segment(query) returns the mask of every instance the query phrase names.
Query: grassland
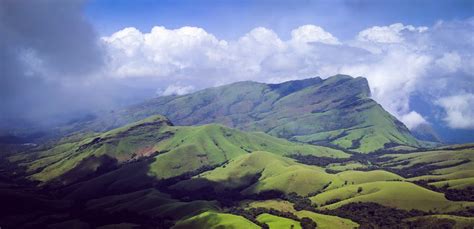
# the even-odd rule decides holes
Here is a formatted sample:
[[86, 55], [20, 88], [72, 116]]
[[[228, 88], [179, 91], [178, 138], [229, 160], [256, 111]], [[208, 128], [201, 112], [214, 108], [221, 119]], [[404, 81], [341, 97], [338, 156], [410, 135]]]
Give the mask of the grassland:
[[288, 158], [283, 157], [270, 153], [262, 151], [257, 151], [250, 154], [242, 155], [215, 169], [198, 175], [189, 180], [183, 181], [171, 187], [180, 190], [197, 190], [207, 187], [213, 187], [215, 191], [220, 192], [230, 189], [242, 189], [241, 193], [245, 195], [255, 194], [271, 190], [277, 190], [288, 194], [294, 192], [304, 197], [310, 193], [337, 188], [351, 184], [358, 184], [377, 181], [402, 180], [403, 178], [395, 174], [389, 172], [378, 170], [364, 172], [362, 171], [348, 171], [335, 174], [326, 173], [323, 168], [319, 167], [300, 164]]
[[237, 229], [238, 228], [259, 229], [260, 227], [248, 220], [243, 217], [230, 214], [213, 212], [205, 212], [200, 214], [184, 220], [177, 222], [173, 229], [203, 228], [216, 229], [224, 228], [228, 228], [232, 229], [233, 228]]
[[394, 181], [380, 181], [356, 185], [352, 185], [328, 191], [317, 195], [310, 198], [312, 202], [320, 206], [321, 209], [334, 209], [349, 203], [366, 202], [371, 202], [380, 204], [389, 207], [407, 210], [415, 209], [423, 211], [448, 212], [463, 210], [467, 207], [473, 207], [474, 203], [465, 201], [448, 201], [443, 194], [429, 190], [408, 182]]
[[293, 204], [287, 201], [281, 200], [267, 200], [265, 201], [255, 201], [242, 204], [248, 208], [262, 208], [273, 209], [285, 212], [289, 212], [295, 214], [299, 218], [307, 217], [311, 219], [317, 223], [317, 227], [323, 229], [339, 228], [342, 229], [351, 229], [356, 228], [360, 225], [350, 220], [336, 216], [321, 214], [305, 210], [297, 211], [294, 209]]
[[266, 213], [262, 214], [257, 217], [257, 221], [267, 224], [270, 228], [275, 229], [286, 229], [288, 228], [301, 229], [301, 226], [299, 222], [294, 220], [282, 217], [276, 216], [269, 214]]
[[444, 175], [458, 172], [468, 170], [472, 170], [474, 167], [474, 148], [471, 147], [454, 150], [438, 150], [418, 152], [402, 154], [388, 154], [382, 157], [389, 158], [391, 159], [381, 165], [396, 169], [406, 169], [418, 165], [430, 165], [435, 166], [440, 168], [432, 169], [431, 173], [434, 175]]
[[248, 133], [214, 124], [192, 127], [180, 127], [172, 126], [168, 120], [161, 116], [154, 116], [144, 120], [116, 129], [72, 142], [64, 143], [48, 149], [25, 154], [16, 155], [9, 158], [11, 163], [16, 163], [25, 168], [31, 179], [44, 182], [55, 181], [64, 184], [72, 183], [97, 171], [104, 167], [122, 164], [148, 157], [153, 157], [154, 161], [150, 164], [148, 175], [161, 179], [176, 176], [208, 166], [217, 166], [235, 157], [259, 150], [264, 150], [280, 155], [286, 155], [296, 153], [332, 157], [348, 157], [349, 155], [341, 151], [325, 147], [290, 142], [286, 140], [277, 138], [261, 133]]

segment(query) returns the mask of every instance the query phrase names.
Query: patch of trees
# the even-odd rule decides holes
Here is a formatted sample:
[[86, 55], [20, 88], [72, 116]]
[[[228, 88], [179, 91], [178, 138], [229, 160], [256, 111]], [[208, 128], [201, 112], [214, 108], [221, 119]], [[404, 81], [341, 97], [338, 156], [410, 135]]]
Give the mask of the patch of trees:
[[300, 221], [300, 222], [302, 229], [313, 229], [317, 228], [317, 223], [310, 218], [307, 217], [303, 217]]
[[445, 165], [435, 165], [427, 163], [419, 163], [407, 168], [397, 169], [386, 167], [382, 167], [384, 170], [395, 173], [403, 177], [407, 178], [420, 176], [427, 175], [431, 174], [431, 171], [446, 168], [457, 166], [470, 162], [470, 160], [466, 159], [459, 162], [453, 164]]
[[363, 136], [359, 137], [361, 138], [354, 139], [352, 140], [351, 145], [348, 149], [356, 149], [360, 147], [361, 146], [361, 142], [360, 142], [363, 138]]
[[295, 211], [296, 210], [298, 211], [303, 210], [307, 210], [312, 211], [314, 208], [311, 201], [308, 197], [303, 197], [294, 192], [293, 192], [283, 197], [285, 198], [282, 198], [294, 204]]
[[422, 216], [427, 214], [421, 211], [415, 210], [409, 211], [387, 207], [374, 203], [352, 203], [348, 204], [336, 209], [330, 210], [316, 211], [323, 214], [335, 215], [341, 217], [350, 219], [360, 224], [360, 229], [371, 228], [410, 228], [410, 225], [406, 222], [403, 221], [404, 219], [417, 216]]
[[462, 210], [454, 212], [450, 212], [450, 214], [458, 216], [469, 217], [474, 217], [474, 208], [472, 208], [468, 206], [463, 210]]
[[474, 201], [474, 187], [468, 187], [464, 189], [451, 189], [448, 182], [446, 185], [445, 185], [441, 187], [437, 187], [429, 184], [430, 181], [426, 181], [422, 180], [423, 181], [415, 181], [414, 183], [421, 186], [434, 191], [444, 193], [446, 198], [449, 200], [456, 201]]
[[319, 166], [324, 167], [330, 164], [337, 163], [342, 163], [352, 161], [352, 159], [348, 158], [339, 158], [323, 157], [319, 157], [311, 155], [293, 154], [289, 156], [289, 157], [294, 159], [303, 164]]
[[427, 229], [442, 229], [455, 228], [455, 226], [456, 222], [453, 220], [445, 218], [439, 218], [432, 217], [428, 218], [420, 218], [413, 221], [406, 222], [406, 223], [410, 228]]

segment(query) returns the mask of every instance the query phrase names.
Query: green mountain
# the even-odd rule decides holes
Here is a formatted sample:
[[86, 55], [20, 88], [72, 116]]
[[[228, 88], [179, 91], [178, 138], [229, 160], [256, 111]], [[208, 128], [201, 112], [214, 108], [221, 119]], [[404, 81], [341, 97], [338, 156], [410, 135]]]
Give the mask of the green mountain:
[[212, 123], [217, 123], [247, 131], [262, 131], [274, 136], [300, 142], [323, 145], [332, 145], [358, 152], [366, 153], [382, 149], [388, 146], [403, 145], [418, 147], [420, 145], [404, 125], [370, 98], [370, 91], [367, 80], [361, 77], [355, 78], [344, 75], [337, 75], [327, 79], [315, 78], [287, 82], [279, 84], [268, 84], [246, 81], [218, 87], [206, 89], [188, 95], [159, 97], [151, 100], [105, 116], [98, 120], [81, 124], [81, 128], [87, 128], [97, 130], [102, 130], [118, 126], [156, 114], [165, 115], [178, 125], [198, 125]]

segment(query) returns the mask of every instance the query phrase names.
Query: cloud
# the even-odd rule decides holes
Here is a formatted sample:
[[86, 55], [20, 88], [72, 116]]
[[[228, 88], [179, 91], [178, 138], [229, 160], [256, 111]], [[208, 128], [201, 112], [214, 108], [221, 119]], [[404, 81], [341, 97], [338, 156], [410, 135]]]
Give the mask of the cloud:
[[455, 52], [446, 52], [448, 53], [444, 53], [440, 58], [436, 60], [436, 64], [441, 68], [447, 72], [450, 73], [457, 71], [462, 65], [461, 60], [462, 62], [460, 55]]
[[330, 33], [325, 31], [325, 30], [318, 26], [312, 25], [305, 25], [299, 27], [291, 32], [291, 36], [293, 41], [297, 43], [303, 43], [318, 42], [326, 44], [340, 44], [340, 43], [336, 37], [335, 37]]
[[106, 100], [104, 96], [95, 96], [99, 90], [106, 94], [110, 92], [107, 85], [91, 76], [99, 73], [104, 63], [104, 52], [101, 44], [91, 24], [82, 15], [83, 1], [62, 1], [58, 0], [40, 1], [25, 1], [5, 0], [0, 2], [0, 70], [0, 103], [2, 107], [0, 113], [0, 127], [7, 125], [18, 125], [13, 121], [24, 120], [39, 123], [47, 119], [56, 120], [59, 114], [74, 113], [78, 110], [91, 108], [93, 104], [100, 104]]
[[212, 34], [207, 33], [204, 29], [195, 27], [184, 27], [173, 30], [169, 30], [164, 27], [155, 26], [149, 33], [143, 33], [132, 27], [126, 28], [111, 35], [112, 36], [102, 38], [108, 50], [108, 55], [110, 59], [109, 66], [115, 75], [119, 77], [139, 77], [150, 76], [159, 77], [175, 75], [187, 69], [199, 66], [201, 68], [211, 67], [219, 62], [223, 55], [220, 51], [226, 47], [226, 42], [217, 40]]
[[[102, 39], [105, 43], [111, 60], [108, 64], [110, 71], [123, 78], [141, 76], [177, 82], [185, 82], [197, 89], [236, 81], [249, 80], [272, 83], [315, 76], [326, 77], [340, 73], [366, 77], [371, 87], [373, 98], [391, 113], [411, 127], [423, 122], [422, 117], [410, 105], [410, 99], [413, 94], [422, 94], [435, 98], [446, 96], [457, 90], [471, 92], [474, 67], [472, 33], [474, 25], [473, 18], [462, 21], [439, 22], [431, 27], [407, 25], [397, 23], [386, 26], [375, 26], [362, 30], [351, 40], [342, 42], [330, 33], [317, 25], [303, 25], [292, 30], [290, 39], [284, 41], [273, 31], [267, 28], [259, 27], [252, 30], [235, 40], [221, 40], [201, 28], [185, 27], [174, 29], [155, 27], [147, 34], [134, 28], [127, 28]], [[460, 39], [453, 38], [453, 34]]]
[[412, 111], [400, 117], [400, 121], [402, 121], [409, 129], [413, 129], [417, 127], [422, 124], [427, 124], [428, 122], [418, 113], [414, 111]]
[[404, 41], [403, 32], [417, 32], [421, 33], [426, 31], [429, 29], [426, 27], [415, 27], [411, 25], [406, 26], [400, 23], [396, 23], [388, 26], [375, 26], [364, 30], [358, 33], [357, 38], [360, 41], [370, 42], [387, 43], [399, 43]]
[[444, 97], [440, 98], [436, 102], [439, 106], [443, 107], [446, 113], [444, 119], [451, 128], [468, 129], [474, 129], [474, 94], [470, 93], [465, 93], [467, 94], [462, 94]]
[[188, 94], [195, 90], [196, 89], [192, 86], [183, 86], [179, 84], [171, 84], [173, 85], [169, 85], [163, 92], [159, 92], [157, 93], [164, 96], [173, 95], [183, 95]]

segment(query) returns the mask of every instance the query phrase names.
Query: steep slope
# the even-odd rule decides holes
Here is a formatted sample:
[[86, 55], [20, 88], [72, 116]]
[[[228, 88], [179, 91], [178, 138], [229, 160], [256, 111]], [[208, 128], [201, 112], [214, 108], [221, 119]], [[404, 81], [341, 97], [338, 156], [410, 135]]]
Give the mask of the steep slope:
[[324, 80], [317, 78], [295, 81], [291, 81], [280, 84], [266, 84], [246, 81], [209, 89], [202, 90], [188, 95], [159, 97], [149, 101], [109, 115], [99, 120], [84, 124], [87, 128], [100, 130], [120, 125], [155, 114], [165, 115], [178, 125], [191, 125], [211, 123], [219, 123], [244, 130], [257, 131], [262, 131], [278, 137], [315, 144], [331, 144], [360, 152], [371, 152], [388, 146], [399, 145], [418, 146], [418, 143], [405, 126], [370, 98], [370, 91], [366, 78], [354, 78], [344, 75], [337, 75]]

